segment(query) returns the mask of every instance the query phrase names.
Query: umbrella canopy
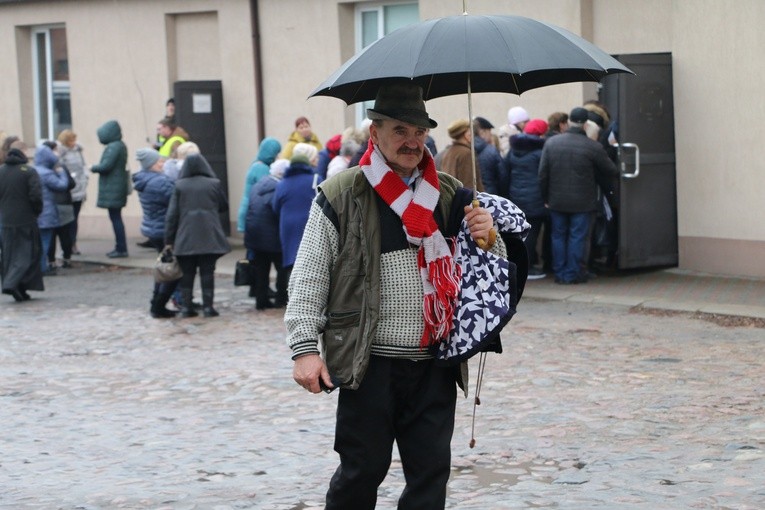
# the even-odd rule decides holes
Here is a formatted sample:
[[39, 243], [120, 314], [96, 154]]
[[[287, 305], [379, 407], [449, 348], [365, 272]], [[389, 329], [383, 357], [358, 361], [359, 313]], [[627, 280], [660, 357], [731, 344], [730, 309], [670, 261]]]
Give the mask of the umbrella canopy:
[[562, 28], [526, 17], [491, 15], [461, 15], [428, 20], [401, 28], [376, 41], [349, 60], [308, 96], [328, 96], [342, 99], [348, 104], [374, 99], [379, 86], [387, 81], [404, 78], [411, 79], [422, 87], [424, 100], [470, 92], [503, 92], [517, 94], [539, 87], [569, 82], [598, 81], [611, 72], [632, 72], [615, 59], [586, 40]]

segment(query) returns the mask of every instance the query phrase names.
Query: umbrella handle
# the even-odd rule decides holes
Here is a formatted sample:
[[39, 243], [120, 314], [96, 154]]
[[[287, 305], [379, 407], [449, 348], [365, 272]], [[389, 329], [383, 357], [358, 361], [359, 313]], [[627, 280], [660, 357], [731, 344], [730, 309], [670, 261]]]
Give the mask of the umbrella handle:
[[[497, 234], [496, 229], [492, 227], [489, 232], [488, 239], [476, 239], [476, 242], [479, 248], [484, 249], [482, 250], [487, 251], [493, 247], [496, 241]], [[471, 205], [474, 209], [480, 206], [478, 199], [473, 199]]]

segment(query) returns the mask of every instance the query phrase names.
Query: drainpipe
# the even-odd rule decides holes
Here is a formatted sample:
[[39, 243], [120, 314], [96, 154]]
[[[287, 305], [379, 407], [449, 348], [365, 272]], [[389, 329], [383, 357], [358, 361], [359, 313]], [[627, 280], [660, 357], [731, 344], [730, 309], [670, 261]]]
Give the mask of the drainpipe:
[[263, 82], [262, 69], [261, 48], [259, 15], [259, 4], [258, 0], [250, 0], [253, 50], [255, 77], [256, 122], [259, 139], [262, 139], [265, 135], [265, 118], [264, 105]]

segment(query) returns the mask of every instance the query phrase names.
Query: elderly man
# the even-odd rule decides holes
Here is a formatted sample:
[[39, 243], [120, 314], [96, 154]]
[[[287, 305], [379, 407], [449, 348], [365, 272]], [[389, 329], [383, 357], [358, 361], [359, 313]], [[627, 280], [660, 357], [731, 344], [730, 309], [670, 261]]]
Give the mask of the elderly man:
[[[352, 168], [321, 184], [320, 191], [312, 206], [290, 281], [290, 297], [285, 316], [288, 333], [287, 341], [293, 352], [295, 382], [312, 393], [340, 388], [334, 446], [342, 460], [330, 483], [326, 501], [326, 509], [374, 509], [378, 487], [389, 470], [393, 443], [397, 442], [407, 485], [399, 502], [398, 509], [443, 509], [450, 470], [450, 443], [453, 431], [459, 367], [437, 365], [429, 348], [442, 340], [451, 327], [451, 313], [438, 313], [449, 310], [460, 284], [456, 265], [443, 235], [449, 218], [466, 219], [473, 239], [488, 239], [494, 223], [486, 209], [470, 207], [470, 196], [453, 177], [436, 172], [433, 160], [424, 146], [428, 130], [438, 124], [428, 117], [420, 88], [407, 81], [384, 85], [378, 92], [374, 108], [367, 111], [371, 120], [369, 145], [358, 167]], [[319, 335], [323, 351], [320, 357]]]

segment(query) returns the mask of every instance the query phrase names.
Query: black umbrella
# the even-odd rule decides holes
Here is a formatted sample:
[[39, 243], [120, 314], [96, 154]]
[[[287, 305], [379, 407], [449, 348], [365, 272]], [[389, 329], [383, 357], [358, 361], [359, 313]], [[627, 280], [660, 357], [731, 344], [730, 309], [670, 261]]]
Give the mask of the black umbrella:
[[609, 73], [632, 72], [615, 59], [586, 40], [562, 28], [526, 17], [494, 15], [464, 15], [432, 19], [403, 27], [376, 41], [350, 59], [313, 91], [309, 96], [329, 96], [341, 99], [348, 104], [374, 99], [380, 84], [396, 79], [411, 79], [422, 87], [425, 100], [446, 96], [474, 92], [504, 92], [516, 94], [539, 87], [570, 82], [599, 81]]

